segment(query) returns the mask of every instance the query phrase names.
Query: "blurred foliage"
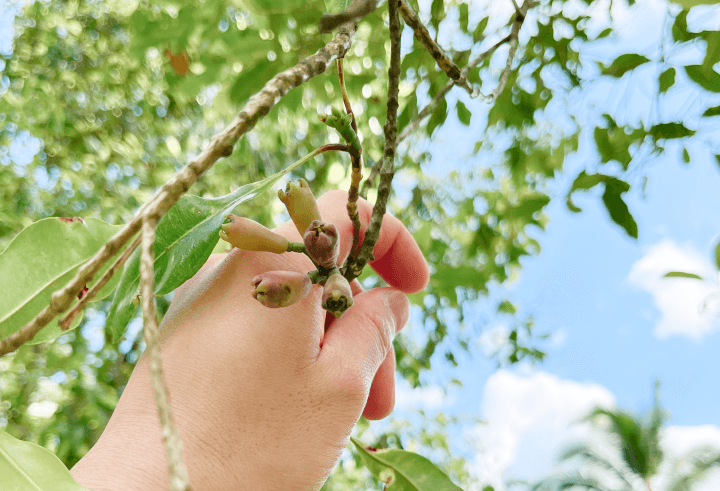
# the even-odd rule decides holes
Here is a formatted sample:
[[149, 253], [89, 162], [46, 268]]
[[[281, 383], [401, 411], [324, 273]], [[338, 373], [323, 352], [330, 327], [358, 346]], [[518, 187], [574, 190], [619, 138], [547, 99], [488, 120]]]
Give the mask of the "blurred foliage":
[[[529, 12], [506, 89], [490, 108], [456, 87], [398, 151], [397, 185], [407, 188], [392, 201], [390, 210], [410, 228], [432, 267], [430, 287], [411, 298], [423, 318], [414, 335], [426, 338], [418, 345], [403, 333], [395, 342], [399, 372], [414, 388], [423, 384], [422, 375], [434, 362], [455, 365], [461, 352], [471, 352], [483, 324], [466, 316], [466, 308], [518, 274], [523, 257], [539, 253], [538, 239], [547, 222], [544, 211], [553, 198], [568, 200], [573, 192], [605, 187], [601, 200], [611, 218], [633, 237], [640, 233], [623, 196], [645, 186], [644, 168], [650, 158], [659, 156], [669, 144], [693, 139], [717, 146], [695, 123], [634, 118], [603, 107], [595, 120], [577, 97], [590, 86], [656, 73], [641, 80], [652, 87], [656, 109], [678, 89], [701, 95], [720, 91], [720, 74], [713, 68], [720, 60], [720, 32], [691, 30], [686, 11], [668, 5], [666, 32], [656, 53], [628, 53], [597, 61], [579, 54], [592, 45], [610, 47], [617, 37], [614, 22], [600, 32], [591, 27], [590, 9], [603, 10], [595, 1], [584, 10], [561, 1], [542, 0]], [[115, 224], [125, 223], [152, 193], [202, 149], [238, 113], [246, 99], [276, 74], [322, 47], [332, 36], [316, 34], [316, 23], [326, 8], [325, 2], [283, 2], [227, 0], [183, 1], [39, 0], [26, 5], [15, 20], [14, 48], [0, 62], [0, 251], [24, 226], [48, 216], [93, 216]], [[52, 344], [26, 347], [0, 360], [0, 425], [17, 437], [46, 445], [71, 467], [98, 438], [143, 347], [132, 327], [118, 346], [101, 333], [109, 302], [100, 302], [77, 330]], [[233, 155], [216, 163], [190, 190], [202, 197], [220, 196], [277, 171], [338, 136], [316, 118], [341, 100], [335, 67], [291, 92], [237, 145]], [[382, 157], [389, 42], [386, 38], [387, 10], [383, 5], [361, 22], [344, 64], [347, 88], [357, 117], [367, 163]], [[409, 3], [460, 67], [507, 35], [513, 20], [511, 8], [491, 22], [486, 9], [455, 0]], [[409, 30], [404, 33], [399, 121], [401, 131], [448, 80]], [[542, 341], [523, 309], [503, 300], [496, 310], [515, 319], [504, 346], [495, 356], [499, 365], [543, 360]], [[308, 180], [317, 195], [348, 183], [348, 157], [325, 154], [291, 173]], [[429, 172], [435, 158], [429, 141], [455, 141], [457, 128], [474, 151], [459, 168], [440, 176]], [[565, 157], [578, 150], [585, 138], [598, 154], [574, 172], [578, 176], [572, 188], [557, 194], [550, 185], [564, 170]], [[496, 87], [508, 52], [504, 46], [469, 73], [469, 79], [487, 94]], [[338, 467], [325, 489], [369, 488], [367, 473], [353, 474], [349, 463]], [[272, 227], [283, 208], [254, 200], [239, 211]], [[690, 46], [703, 50], [703, 63], [687, 67], [670, 62], [672, 52]], [[386, 440], [391, 445], [436, 447], [434, 440], [414, 431]], [[32, 404], [46, 400], [59, 404], [52, 417], [33, 416]], [[466, 482], [457, 462], [444, 466], [458, 482]], [[362, 277], [366, 287], [380, 280], [369, 272]], [[706, 109], [701, 121], [718, 115], [717, 107]], [[437, 462], [450, 457], [441, 444]]]

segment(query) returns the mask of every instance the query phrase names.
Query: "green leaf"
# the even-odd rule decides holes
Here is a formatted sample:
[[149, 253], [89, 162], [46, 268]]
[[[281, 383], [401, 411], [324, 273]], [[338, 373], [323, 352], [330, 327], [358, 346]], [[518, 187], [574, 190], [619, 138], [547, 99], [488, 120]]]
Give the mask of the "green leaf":
[[472, 114], [467, 108], [463, 102], [458, 101], [456, 106], [459, 120], [465, 125], [468, 126], [470, 123]]
[[444, 122], [447, 116], [447, 102], [444, 98], [438, 105], [436, 109], [434, 110], [427, 123], [426, 132], [428, 136], [432, 136], [432, 134], [437, 127]]
[[489, 17], [485, 17], [478, 23], [473, 33], [473, 38], [475, 41], [479, 41], [482, 37], [484, 31], [487, 26], [489, 21]]
[[469, 8], [467, 3], [462, 3], [458, 6], [459, 12], [459, 23], [460, 27], [463, 32], [468, 32], [468, 26]]
[[683, 148], [683, 159], [685, 163], [690, 163], [690, 155], [687, 149], [688, 148]]
[[644, 56], [633, 53], [622, 55], [615, 59], [611, 65], [606, 67], [602, 71], [603, 74], [615, 77], [620, 77], [625, 74], [625, 73], [650, 60]]
[[674, 272], [669, 272], [664, 275], [663, 278], [687, 278], [701, 280], [704, 279], [698, 275], [690, 273], [677, 271], [672, 271]]
[[720, 106], [717, 106], [709, 108], [701, 115], [706, 117], [719, 116], [720, 114]]
[[2, 489], [10, 491], [16, 490], [51, 491], [89, 491], [75, 482], [67, 468], [53, 453], [38, 445], [16, 439], [4, 431], [0, 431], [0, 476], [2, 476]]
[[517, 310], [515, 306], [509, 301], [508, 300], [504, 300], [498, 305], [497, 310], [499, 312], [510, 314], [515, 314]]
[[606, 182], [606, 187], [602, 199], [610, 215], [611, 219], [619, 225], [633, 238], [637, 239], [638, 235], [638, 229], [637, 225], [621, 195], [621, 194], [628, 190], [624, 186], [616, 185], [616, 181], [625, 185], [624, 181], [615, 180]]
[[694, 38], [696, 36], [688, 32], [687, 19], [688, 10], [683, 10], [676, 16], [674, 24], [673, 22], [672, 32], [674, 40], [678, 42], [686, 42]]
[[351, 439], [367, 469], [379, 480], [385, 483], [385, 490], [390, 491], [462, 491], [459, 487], [452, 482], [444, 472], [423, 456], [403, 450], [395, 449], [374, 449], [351, 437]]
[[676, 72], [675, 68], [669, 68], [662, 73], [659, 78], [659, 92], [664, 93], [674, 84]]
[[607, 28], [601, 32], [596, 38], [597, 39], [605, 38], [606, 37], [613, 32], [612, 28]]
[[719, 0], [673, 0], [673, 3], [676, 3], [682, 6], [686, 10], [698, 5], [711, 5], [719, 3]]
[[[52, 294], [61, 288], [75, 276], [79, 267], [96, 253], [106, 241], [122, 228], [94, 218], [62, 218], [54, 217], [41, 220], [28, 226], [19, 233], [0, 256], [0, 276], [4, 288], [0, 294], [0, 337], [8, 337], [30, 321], [48, 305]], [[56, 318], [36, 335], [30, 344], [35, 344], [51, 340], [63, 334]], [[116, 274], [95, 298], [99, 300], [110, 294], [120, 279]], [[112, 265], [114, 257], [95, 276], [95, 282]], [[72, 330], [79, 325], [83, 315], [77, 315], [72, 325]]]
[[719, 270], [720, 268], [720, 243], [719, 241], [715, 248], [715, 263]]
[[708, 91], [716, 92], [720, 92], [720, 75], [711, 68], [703, 65], [693, 65], [691, 66], [685, 66], [684, 68], [689, 78]]
[[596, 127], [594, 131], [595, 141], [603, 163], [615, 160], [619, 162], [626, 170], [632, 158], [629, 151], [629, 147], [634, 143], [640, 142], [645, 137], [645, 132], [641, 129], [635, 129], [628, 136], [622, 127], [618, 127], [612, 119], [606, 115], [606, 119], [610, 125], [607, 129]]
[[[156, 295], [164, 295], [174, 290], [193, 276], [207, 260], [219, 239], [219, 231], [226, 215], [240, 204], [254, 198], [264, 192], [290, 171], [304, 162], [300, 160], [281, 171], [260, 181], [243, 186], [232, 193], [219, 198], [206, 199], [191, 195], [183, 195], [158, 224], [154, 249], [154, 265], [155, 291]], [[107, 316], [106, 327], [112, 331], [114, 343], [119, 339], [135, 312], [136, 306], [133, 302], [137, 294], [140, 280], [140, 250], [138, 249], [127, 262], [123, 271], [122, 278]]]
[[663, 124], [659, 124], [652, 127], [649, 132], [656, 140], [663, 139], [670, 139], [687, 137], [695, 134], [695, 131], [687, 128], [681, 123], [665, 123]]

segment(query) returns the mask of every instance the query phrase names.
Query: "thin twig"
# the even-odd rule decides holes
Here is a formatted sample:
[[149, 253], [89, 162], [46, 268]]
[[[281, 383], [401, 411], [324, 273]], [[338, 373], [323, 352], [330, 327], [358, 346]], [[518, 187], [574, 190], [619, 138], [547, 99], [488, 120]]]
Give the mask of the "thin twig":
[[519, 41], [519, 32], [524, 22], [528, 10], [535, 5], [533, 0], [526, 0], [519, 9], [513, 0], [517, 10], [516, 16], [509, 36], [510, 40], [510, 45], [506, 65], [500, 78], [498, 85], [493, 92], [489, 95], [480, 94], [480, 97], [488, 103], [492, 103], [497, 99], [504, 89], [512, 69], [512, 65]]
[[110, 280], [115, 273], [121, 268], [136, 248], [140, 245], [142, 235], [138, 235], [134, 242], [130, 245], [101, 278], [80, 300], [58, 323], [62, 330], [67, 330], [70, 326], [78, 313], [85, 309], [87, 305]]
[[[357, 208], [357, 202], [359, 195], [359, 188], [362, 177], [362, 171], [363, 167], [362, 158], [362, 148], [359, 156], [351, 154], [352, 172], [352, 176], [346, 208], [350, 219], [353, 225], [353, 243], [350, 250], [351, 255], [356, 254], [360, 243], [360, 238], [361, 224]], [[351, 126], [356, 135], [358, 134], [356, 119], [349, 100], [344, 80], [343, 59], [339, 58], [337, 61], [339, 84], [346, 112], [351, 116]]]
[[[446, 95], [452, 87], [456, 85], [456, 81], [450, 80], [446, 84], [433, 98], [402, 130], [398, 136], [397, 143], [398, 144], [410, 135], [420, 124], [423, 120], [433, 112], [439, 103]], [[477, 57], [462, 70], [462, 79], [467, 80], [467, 76], [470, 70], [477, 66], [490, 56], [503, 44], [510, 40], [510, 36], [507, 36]], [[360, 194], [362, 198], [367, 199], [367, 195], [381, 169], [384, 161], [384, 157], [373, 164], [369, 175], [363, 183]]]
[[115, 255], [140, 229], [142, 220], [148, 216], [163, 216], [204, 172], [221, 157], [229, 156], [239, 138], [254, 127], [258, 120], [267, 114], [273, 106], [292, 89], [325, 71], [336, 58], [344, 56], [349, 48], [356, 26], [351, 24], [340, 27], [333, 40], [313, 55], [274, 77], [266, 83], [262, 90], [251, 97], [241, 112], [230, 125], [214, 137], [206, 148], [163, 186], [150, 201], [143, 205], [132, 220], [103, 246], [93, 257], [80, 267], [75, 277], [61, 289], [52, 294], [49, 305], [33, 319], [12, 335], [0, 341], [0, 356], [13, 351], [31, 339], [55, 317], [69, 308], [71, 303], [107, 261]]
[[435, 42], [427, 29], [422, 23], [417, 15], [409, 6], [405, 0], [400, 0], [400, 11], [405, 21], [413, 30], [416, 39], [423, 44], [436, 61], [437, 65], [458, 85], [464, 88], [468, 93], [473, 94], [473, 87], [467, 80], [462, 78], [461, 69], [447, 56], [442, 48]]
[[394, 0], [388, 2], [391, 51], [388, 78], [387, 118], [384, 127], [385, 139], [384, 160], [378, 192], [378, 197], [374, 205], [370, 222], [361, 247], [356, 257], [352, 257], [347, 261], [344, 273], [345, 278], [351, 281], [361, 274], [367, 262], [372, 260], [374, 248], [380, 234], [380, 230], [391, 189], [391, 185], [394, 174], [394, 161], [396, 148], [399, 81], [401, 71], [400, 44], [402, 29], [398, 11], [398, 4]]
[[326, 14], [321, 17], [319, 24], [318, 33], [324, 33], [329, 32], [343, 24], [352, 21], [358, 21], [375, 10], [377, 6], [377, 0], [354, 0], [345, 11], [338, 14]]
[[142, 240], [140, 270], [140, 288], [144, 321], [144, 336], [149, 356], [149, 365], [161, 429], [162, 439], [165, 447], [168, 464], [171, 491], [190, 491], [188, 471], [182, 459], [182, 441], [173, 420], [167, 388], [164, 381], [160, 345], [158, 341], [159, 331], [155, 306], [154, 283], [154, 255], [153, 248], [155, 240], [155, 231], [158, 219], [154, 216], [144, 218], [142, 226]]

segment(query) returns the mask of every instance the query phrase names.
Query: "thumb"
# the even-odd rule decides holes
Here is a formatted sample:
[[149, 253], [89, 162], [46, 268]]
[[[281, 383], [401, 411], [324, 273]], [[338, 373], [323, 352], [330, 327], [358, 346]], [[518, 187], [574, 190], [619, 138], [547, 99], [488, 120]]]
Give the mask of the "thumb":
[[355, 295], [353, 306], [331, 324], [325, 335], [317, 364], [325, 369], [325, 373], [330, 376], [330, 381], [336, 388], [363, 395], [363, 405], [368, 395], [373, 380], [379, 368], [392, 348], [392, 342], [395, 336], [405, 325], [409, 316], [409, 302], [405, 294], [391, 287], [374, 289]]

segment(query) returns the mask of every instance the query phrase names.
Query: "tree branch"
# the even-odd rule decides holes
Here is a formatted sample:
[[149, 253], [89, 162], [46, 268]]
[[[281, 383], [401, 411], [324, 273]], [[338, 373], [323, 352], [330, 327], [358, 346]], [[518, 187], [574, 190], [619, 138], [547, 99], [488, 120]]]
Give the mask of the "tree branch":
[[370, 222], [361, 247], [357, 257], [350, 257], [347, 262], [343, 273], [346, 279], [351, 281], [360, 275], [368, 261], [372, 261], [374, 247], [379, 237], [382, 222], [391, 190], [391, 185], [394, 174], [394, 161], [397, 141], [397, 120], [399, 81], [401, 71], [400, 44], [402, 29], [398, 11], [399, 2], [392, 0], [388, 2], [389, 8], [389, 23], [391, 46], [391, 50], [388, 79], [387, 119], [384, 128], [385, 137], [384, 160], [378, 192], [378, 197], [374, 205]]
[[318, 30], [319, 33], [326, 33], [331, 31], [343, 24], [353, 21], [357, 21], [374, 11], [377, 6], [377, 0], [353, 0], [346, 10], [338, 14], [325, 14], [321, 17]]
[[153, 198], [140, 208], [131, 221], [105, 244], [93, 257], [80, 267], [75, 277], [61, 289], [52, 294], [49, 305], [32, 320], [12, 335], [0, 341], [0, 356], [13, 351], [32, 338], [56, 316], [68, 309], [83, 287], [91, 281], [104, 264], [120, 250], [140, 229], [142, 221], [148, 216], [163, 216], [204, 172], [220, 158], [231, 155], [233, 147], [240, 137], [253, 128], [259, 119], [266, 115], [275, 104], [292, 89], [325, 71], [331, 62], [345, 55], [350, 46], [355, 24], [340, 26], [333, 40], [314, 54], [291, 68], [277, 75], [267, 82], [261, 91], [251, 97], [241, 112], [230, 125], [212, 139], [209, 145], [159, 190]]
[[[403, 129], [400, 133], [397, 139], [398, 144], [410, 135], [420, 124], [423, 120], [433, 112], [439, 103], [447, 94], [452, 87], [456, 85], [456, 80], [450, 80], [446, 84], [433, 98]], [[511, 40], [510, 36], [507, 36], [477, 57], [462, 70], [461, 75], [461, 80], [467, 80], [468, 73], [490, 56], [503, 44]], [[379, 173], [384, 161], [384, 157], [373, 164], [370, 174], [364, 182], [360, 194], [362, 198], [367, 199], [367, 195], [370, 188], [374, 185], [374, 181]]]
[[134, 242], [130, 245], [101, 278], [88, 292], [86, 292], [80, 300], [58, 323], [62, 330], [67, 330], [78, 313], [85, 309], [87, 305], [96, 295], [109, 281], [112, 277], [124, 264], [136, 248], [140, 245], [142, 235], [138, 235]]
[[142, 225], [142, 241], [140, 271], [140, 288], [144, 321], [144, 336], [149, 357], [149, 366], [162, 433], [163, 442], [165, 446], [170, 478], [170, 491], [190, 491], [188, 472], [181, 455], [182, 443], [178, 432], [173, 421], [167, 389], [163, 377], [160, 347], [158, 340], [159, 332], [155, 307], [154, 280], [154, 255], [153, 250], [157, 220], [156, 215], [144, 218]]
[[458, 85], [464, 88], [468, 93], [473, 94], [474, 90], [472, 86], [467, 80], [462, 78], [461, 69], [446, 55], [444, 51], [432, 38], [428, 30], [422, 23], [417, 15], [409, 6], [405, 0], [400, 0], [400, 12], [408, 25], [413, 28], [416, 39], [423, 44], [436, 61], [437, 65]]
[[510, 47], [505, 68], [500, 78], [498, 85], [494, 91], [489, 95], [480, 94], [480, 97], [487, 102], [491, 103], [495, 101], [503, 91], [512, 70], [512, 63], [518, 46], [519, 38], [519, 32], [524, 22], [528, 10], [534, 6], [534, 0], [526, 0], [521, 7], [518, 8], [514, 0], [513, 0], [516, 10], [516, 16], [509, 36], [510, 40]]
[[[357, 200], [359, 196], [359, 188], [362, 177], [362, 171], [363, 167], [362, 160], [362, 146], [358, 155], [351, 154], [352, 172], [352, 177], [349, 192], [348, 201], [346, 206], [349, 217], [353, 225], [353, 243], [350, 250], [351, 255], [357, 254], [357, 249], [360, 244], [360, 234], [361, 224], [357, 208]], [[339, 57], [337, 64], [340, 88], [346, 112], [352, 117], [351, 123], [351, 127], [355, 134], [358, 134], [356, 119], [352, 111], [351, 104], [348, 97], [344, 80], [343, 59]]]

